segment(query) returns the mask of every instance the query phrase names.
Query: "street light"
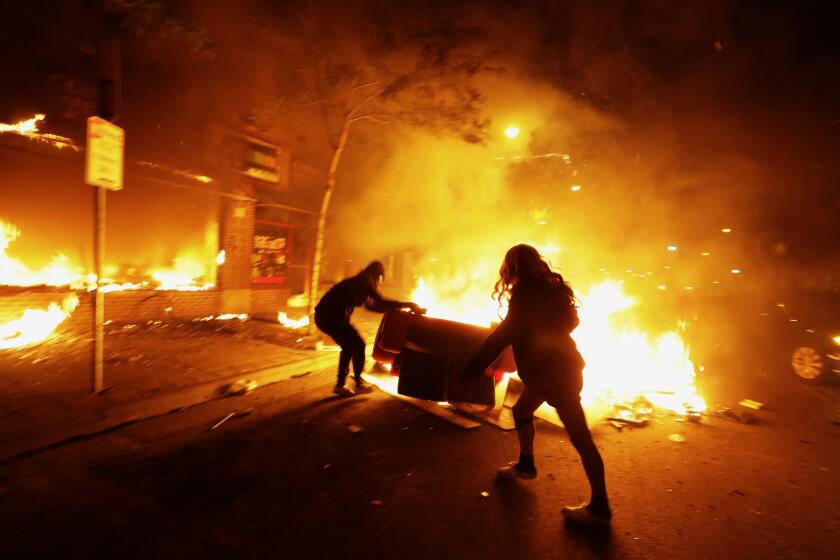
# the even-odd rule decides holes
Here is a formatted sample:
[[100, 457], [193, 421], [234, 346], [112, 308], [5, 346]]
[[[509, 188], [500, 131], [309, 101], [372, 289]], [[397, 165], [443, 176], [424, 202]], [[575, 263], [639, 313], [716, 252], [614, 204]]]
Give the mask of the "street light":
[[520, 129], [518, 127], [514, 126], [510, 126], [505, 129], [504, 133], [507, 138], [512, 139], [516, 138], [519, 134], [520, 133]]

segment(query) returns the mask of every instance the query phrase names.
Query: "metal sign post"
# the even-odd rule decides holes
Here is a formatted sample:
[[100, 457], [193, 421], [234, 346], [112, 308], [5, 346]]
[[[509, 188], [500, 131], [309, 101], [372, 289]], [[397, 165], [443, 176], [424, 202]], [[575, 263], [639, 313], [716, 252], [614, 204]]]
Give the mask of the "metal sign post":
[[105, 248], [106, 190], [121, 190], [123, 185], [123, 166], [125, 134], [123, 129], [99, 117], [90, 117], [87, 122], [87, 143], [85, 173], [85, 182], [95, 188], [94, 201], [95, 210], [94, 239], [94, 272], [96, 276], [93, 301], [94, 305], [93, 322], [94, 339], [93, 349], [92, 390], [97, 393], [104, 389], [104, 292], [100, 289]]

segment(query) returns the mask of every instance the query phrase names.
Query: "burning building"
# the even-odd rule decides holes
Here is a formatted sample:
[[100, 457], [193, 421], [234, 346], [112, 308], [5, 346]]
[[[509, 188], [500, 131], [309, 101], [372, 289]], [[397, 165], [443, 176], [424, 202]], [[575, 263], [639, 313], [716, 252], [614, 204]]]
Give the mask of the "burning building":
[[[254, 96], [236, 97], [259, 80], [259, 63], [236, 65], [238, 76], [227, 89], [209, 87], [221, 75], [231, 76], [231, 60], [215, 61], [203, 69], [166, 58], [164, 48], [150, 54], [127, 39], [123, 45], [116, 121], [126, 130], [124, 189], [107, 195], [105, 254], [100, 289], [106, 293], [106, 321], [171, 318], [191, 318], [233, 313], [276, 317], [291, 295], [306, 292], [317, 208], [324, 180], [323, 164], [318, 154], [297, 142], [259, 131], [242, 119]], [[79, 25], [46, 40], [30, 40], [52, 71], [35, 71], [23, 64], [13, 70], [18, 87], [2, 94], [0, 116], [0, 321], [10, 333], [3, 334], [4, 344], [23, 341], [20, 320], [38, 310], [55, 323], [59, 311], [68, 317], [63, 326], [83, 330], [90, 327], [90, 291], [97, 280], [93, 272], [93, 188], [84, 185], [84, 121], [101, 103], [97, 65], [101, 49], [94, 38], [102, 34], [100, 13], [82, 11], [65, 14]]]

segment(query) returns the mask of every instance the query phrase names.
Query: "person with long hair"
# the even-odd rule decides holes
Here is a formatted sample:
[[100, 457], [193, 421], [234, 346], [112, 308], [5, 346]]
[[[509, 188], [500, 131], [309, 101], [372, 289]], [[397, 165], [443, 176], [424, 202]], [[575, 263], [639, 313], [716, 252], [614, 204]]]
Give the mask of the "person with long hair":
[[534, 412], [544, 401], [554, 407], [582, 461], [591, 489], [591, 501], [580, 506], [562, 508], [566, 522], [590, 525], [609, 525], [612, 515], [607, 495], [603, 461], [590, 432], [580, 400], [584, 362], [570, 334], [579, 324], [574, 292], [560, 273], [554, 271], [534, 247], [522, 244], [507, 250], [493, 296], [501, 305], [508, 302], [508, 312], [505, 318], [476, 351], [465, 370], [466, 375], [481, 375], [508, 345], [512, 345], [519, 376], [523, 383], [523, 390], [513, 408], [513, 416], [520, 448], [519, 460], [499, 468], [499, 477], [532, 479], [537, 476], [533, 448], [535, 434]]
[[[417, 303], [385, 299], [377, 290], [385, 272], [385, 266], [379, 261], [373, 261], [356, 275], [345, 279], [332, 286], [323, 296], [315, 308], [314, 321], [318, 328], [333, 339], [341, 348], [338, 362], [337, 381], [332, 392], [339, 396], [350, 396], [357, 394], [370, 392], [371, 388], [364, 383], [361, 376], [364, 368], [365, 358], [365, 341], [350, 321], [354, 308], [364, 305], [368, 310], [383, 313], [389, 309], [407, 308], [416, 313], [426, 313]], [[356, 392], [344, 386], [351, 362], [353, 367]]]

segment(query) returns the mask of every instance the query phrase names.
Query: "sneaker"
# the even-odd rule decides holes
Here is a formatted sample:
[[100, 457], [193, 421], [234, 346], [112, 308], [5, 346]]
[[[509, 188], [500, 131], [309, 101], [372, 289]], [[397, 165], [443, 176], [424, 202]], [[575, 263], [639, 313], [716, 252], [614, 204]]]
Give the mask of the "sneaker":
[[355, 394], [367, 394], [373, 392], [373, 387], [367, 384], [359, 382], [355, 386]]
[[341, 397], [349, 397], [355, 394], [352, 390], [342, 385], [336, 385], [333, 389], [333, 393]]
[[606, 527], [610, 526], [612, 514], [610, 512], [606, 515], [594, 512], [589, 506], [589, 504], [582, 504], [584, 505], [573, 507], [567, 506], [562, 509], [563, 518], [566, 523], [585, 526], [596, 527]]
[[523, 470], [519, 467], [517, 462], [511, 462], [509, 465], [498, 468], [498, 477], [508, 479], [513, 479], [517, 478], [526, 479], [532, 479], [536, 478], [537, 474], [536, 470], [532, 471], [527, 470]]

